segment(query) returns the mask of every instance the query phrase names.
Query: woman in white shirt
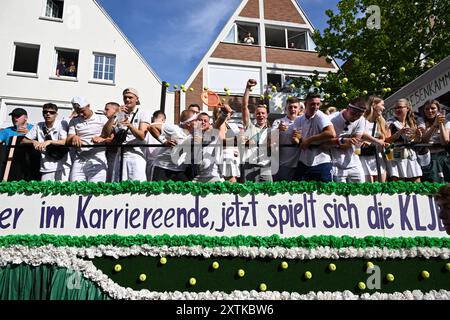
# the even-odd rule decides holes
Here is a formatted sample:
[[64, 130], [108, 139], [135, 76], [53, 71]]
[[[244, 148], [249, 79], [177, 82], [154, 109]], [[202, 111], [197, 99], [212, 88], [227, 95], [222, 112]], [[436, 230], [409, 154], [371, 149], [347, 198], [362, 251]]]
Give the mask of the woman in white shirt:
[[449, 140], [450, 122], [446, 120], [445, 113], [441, 105], [438, 101], [435, 100], [426, 102], [423, 111], [423, 118], [420, 118], [417, 125], [422, 132], [422, 143], [429, 143], [433, 145], [429, 147], [431, 154], [431, 161], [428, 166], [422, 167], [423, 175], [422, 181], [437, 182], [450, 182], [450, 160], [448, 152], [446, 150]]

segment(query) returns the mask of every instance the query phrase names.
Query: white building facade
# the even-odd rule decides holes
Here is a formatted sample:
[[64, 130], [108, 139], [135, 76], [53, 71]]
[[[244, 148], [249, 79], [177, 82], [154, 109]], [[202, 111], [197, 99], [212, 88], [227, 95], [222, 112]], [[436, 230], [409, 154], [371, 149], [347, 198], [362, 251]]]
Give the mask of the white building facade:
[[[6, 0], [0, 12], [0, 129], [11, 125], [9, 114], [15, 107], [22, 107], [28, 111], [31, 124], [42, 120], [41, 108], [44, 103], [53, 102], [60, 108], [60, 115], [68, 114], [71, 109], [70, 99], [74, 96], [85, 96], [90, 102], [93, 110], [102, 110], [106, 102], [114, 101], [122, 104], [122, 90], [127, 87], [134, 87], [140, 92], [141, 107], [150, 113], [160, 109], [161, 93], [161, 81], [137, 50], [121, 31], [104, 9], [94, 0]], [[57, 68], [63, 58], [65, 62], [65, 74], [57, 74]], [[167, 94], [166, 101], [167, 108], [173, 108], [173, 95]], [[76, 69], [74, 73], [69, 68], [72, 60]]]

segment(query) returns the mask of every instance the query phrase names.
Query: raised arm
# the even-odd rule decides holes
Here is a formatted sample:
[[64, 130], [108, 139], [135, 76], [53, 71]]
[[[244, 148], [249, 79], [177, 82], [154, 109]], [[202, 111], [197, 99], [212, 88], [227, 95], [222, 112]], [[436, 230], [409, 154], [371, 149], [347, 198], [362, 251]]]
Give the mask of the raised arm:
[[257, 81], [253, 79], [249, 79], [246, 85], [246, 88], [244, 94], [242, 108], [241, 113], [242, 111], [242, 119], [244, 127], [245, 127], [246, 129], [250, 122], [250, 112], [248, 108], [251, 89], [256, 85], [257, 85]]

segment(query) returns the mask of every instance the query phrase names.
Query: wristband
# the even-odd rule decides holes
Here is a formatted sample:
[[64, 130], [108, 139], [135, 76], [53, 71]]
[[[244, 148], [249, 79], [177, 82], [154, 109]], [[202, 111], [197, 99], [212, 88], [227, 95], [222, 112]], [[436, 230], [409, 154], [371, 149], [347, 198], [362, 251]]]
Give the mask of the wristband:
[[340, 137], [338, 141], [339, 143], [339, 145], [344, 145], [345, 143], [345, 141], [343, 137]]
[[167, 141], [167, 139], [162, 135], [160, 135], [157, 140], [162, 144], [166, 143]]

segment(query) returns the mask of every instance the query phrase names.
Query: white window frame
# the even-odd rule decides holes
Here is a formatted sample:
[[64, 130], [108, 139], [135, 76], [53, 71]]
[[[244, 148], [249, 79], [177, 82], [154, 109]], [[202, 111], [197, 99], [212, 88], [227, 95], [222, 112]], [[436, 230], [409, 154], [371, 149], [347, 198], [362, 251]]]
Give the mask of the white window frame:
[[[10, 68], [10, 72], [8, 72], [8, 75], [15, 75], [29, 77], [33, 77], [37, 78], [38, 74], [39, 66], [39, 60], [41, 52], [40, 49], [40, 45], [27, 43], [19, 42], [14, 42], [13, 44], [11, 60]], [[36, 72], [31, 72], [15, 71], [14, 68], [16, 53], [17, 46], [24, 47], [33, 48], [37, 48], [39, 49], [38, 56], [38, 61], [37, 65]]]
[[266, 43], [266, 47], [274, 48], [289, 49], [289, 43], [288, 32], [291, 31], [301, 33], [305, 33], [305, 48], [307, 49], [300, 49], [296, 48], [293, 50], [297, 50], [310, 51], [309, 46], [310, 48], [309, 39], [309, 32], [307, 29], [299, 28], [286, 27], [275, 25], [268, 25], [267, 24], [266, 29], [272, 29], [284, 30], [285, 43], [285, 47], [281, 47], [269, 46]]
[[[44, 20], [48, 20], [52, 21], [61, 22], [63, 21], [64, 13], [64, 0], [42, 0], [42, 10], [40, 19]], [[50, 1], [58, 1], [63, 3], [63, 11], [61, 17], [62, 18], [51, 16], [53, 15], [48, 16], [47, 13], [47, 6], [49, 2]]]
[[[93, 52], [91, 57], [90, 82], [96, 83], [111, 84], [115, 84], [116, 80], [117, 70], [117, 56], [114, 54], [99, 52]], [[105, 79], [107, 80], [103, 79], [94, 78], [95, 66], [95, 58], [96, 56], [100, 56], [114, 58], [114, 63], [115, 61], [114, 67], [113, 80]], [[104, 78], [105, 70], [105, 64], [103, 61], [103, 68], [102, 73]]]

